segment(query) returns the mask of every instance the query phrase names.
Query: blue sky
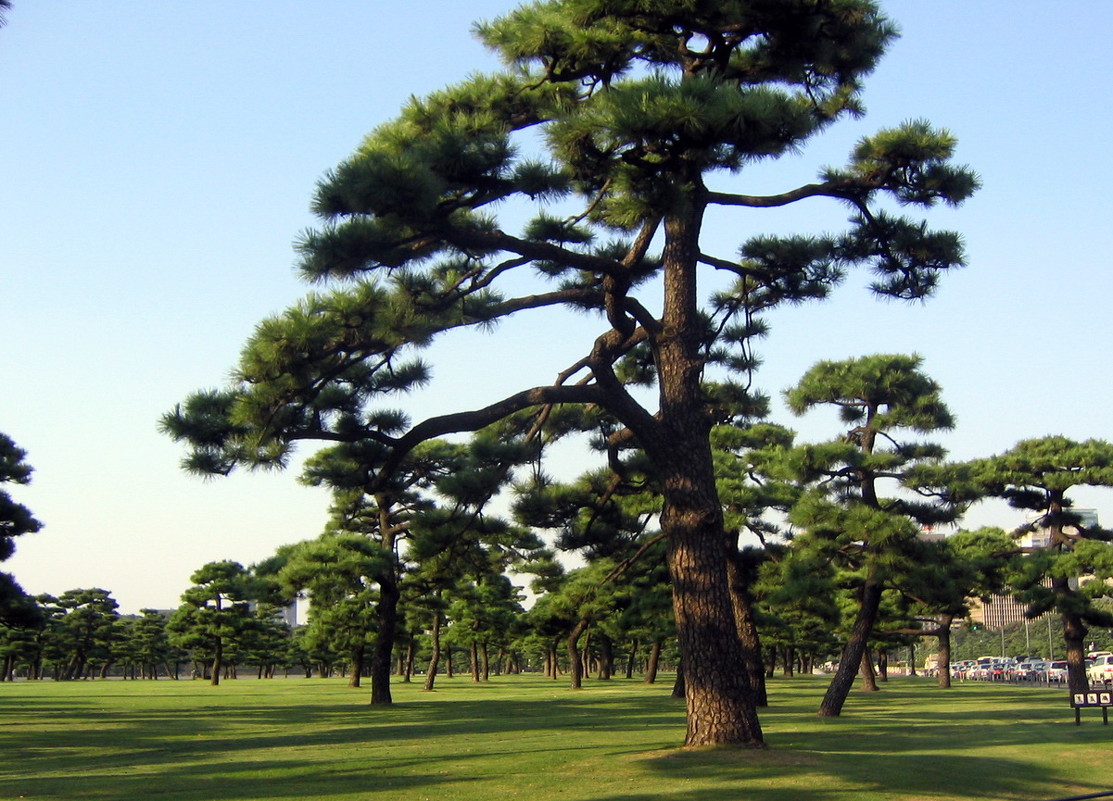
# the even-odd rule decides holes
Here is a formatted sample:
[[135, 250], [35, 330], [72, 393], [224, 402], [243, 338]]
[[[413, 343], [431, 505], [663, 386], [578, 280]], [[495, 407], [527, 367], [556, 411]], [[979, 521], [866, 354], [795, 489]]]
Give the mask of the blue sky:
[[[0, 176], [0, 312], [2, 319], [0, 429], [25, 449], [36, 472], [31, 486], [13, 491], [47, 526], [18, 542], [16, 556], [3, 565], [32, 593], [101, 585], [127, 609], [175, 606], [192, 570], [213, 559], [257, 561], [282, 544], [315, 536], [324, 522], [326, 495], [298, 485], [293, 474], [248, 475], [204, 483], [178, 471], [179, 448], [156, 432], [157, 418], [193, 390], [221, 384], [256, 322], [295, 301], [305, 290], [294, 277], [291, 243], [313, 220], [307, 208], [315, 182], [405, 101], [497, 64], [470, 35], [470, 22], [509, 10], [510, 2], [285, 2], [281, 0], [74, 3], [17, 0], [0, 35]], [[775, 395], [816, 361], [880, 352], [919, 352], [959, 420], [958, 429], [942, 440], [956, 459], [1000, 453], [1022, 438], [1050, 434], [1113, 439], [1109, 414], [1110, 252], [1108, 53], [1113, 5], [1072, 0], [1064, 3], [890, 0], [881, 4], [903, 32], [866, 86], [867, 117], [839, 126], [799, 157], [744, 176], [739, 191], [774, 191], [812, 180], [820, 165], [841, 163], [856, 138], [909, 119], [926, 118], [959, 137], [958, 159], [980, 172], [985, 188], [961, 209], [932, 212], [931, 223], [964, 233], [970, 267], [945, 278], [936, 298], [920, 306], [876, 302], [863, 289], [867, 277], [854, 274], [830, 302], [775, 314], [758, 382]], [[523, 384], [548, 380], [585, 347], [583, 321], [559, 332], [524, 317], [498, 330], [497, 340], [475, 335], [443, 340], [434, 349], [435, 383], [411, 408], [415, 416], [490, 401]], [[846, 212], [817, 203], [790, 212], [717, 218], [708, 239], [726, 253], [755, 232], [838, 230]], [[833, 435], [836, 421], [819, 413], [798, 421], [779, 411], [776, 417], [812, 439]], [[1018, 522], [1010, 511], [987, 505], [971, 513], [970, 524]], [[1113, 504], [1103, 491], [1078, 496], [1113, 525]], [[496, 342], [513, 344], [507, 360], [481, 355]]]

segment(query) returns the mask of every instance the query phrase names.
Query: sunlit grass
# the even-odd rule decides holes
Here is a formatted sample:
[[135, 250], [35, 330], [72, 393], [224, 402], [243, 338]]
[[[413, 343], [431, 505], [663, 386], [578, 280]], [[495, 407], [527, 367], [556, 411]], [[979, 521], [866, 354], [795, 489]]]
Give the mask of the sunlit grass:
[[683, 750], [683, 702], [669, 698], [669, 681], [651, 687], [635, 681], [590, 682], [578, 693], [538, 676], [499, 677], [482, 686], [465, 678], [439, 681], [437, 693], [423, 693], [419, 684], [396, 684], [394, 707], [369, 707], [367, 690], [349, 690], [342, 680], [294, 679], [228, 681], [216, 688], [202, 682], [0, 683], [0, 799], [171, 799], [185, 801], [432, 799], [440, 801], [517, 798], [545, 801], [754, 800], [759, 801], [882, 799], [1047, 799], [1113, 788], [1107, 765], [1113, 754], [1113, 728], [1102, 726], [1100, 712], [1089, 711], [1077, 728], [1064, 690], [967, 684], [942, 693], [925, 680], [893, 679], [882, 693], [853, 695], [840, 719], [820, 719], [814, 714], [825, 683], [817, 678], [777, 679], [771, 686], [771, 707], [761, 714], [770, 750]]

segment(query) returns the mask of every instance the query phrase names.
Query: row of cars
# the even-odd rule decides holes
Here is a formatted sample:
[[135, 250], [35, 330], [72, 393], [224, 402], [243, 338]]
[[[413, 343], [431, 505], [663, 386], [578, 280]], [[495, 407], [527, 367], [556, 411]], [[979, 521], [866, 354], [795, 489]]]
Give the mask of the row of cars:
[[[984, 656], [974, 660], [959, 661], [951, 664], [952, 677], [964, 680], [1042, 682], [1053, 683], [1065, 683], [1067, 679], [1067, 662], [1063, 660], [1045, 660], [1033, 657], [1016, 658]], [[1113, 683], [1113, 652], [1092, 652], [1086, 656], [1087, 676], [1091, 683]]]

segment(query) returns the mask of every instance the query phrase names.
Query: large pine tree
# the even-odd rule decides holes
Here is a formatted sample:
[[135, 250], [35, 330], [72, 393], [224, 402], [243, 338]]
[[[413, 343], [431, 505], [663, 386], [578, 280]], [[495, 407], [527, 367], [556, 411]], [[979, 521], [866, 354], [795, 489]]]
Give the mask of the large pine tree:
[[[190, 468], [225, 473], [237, 464], [279, 463], [297, 439], [348, 443], [368, 494], [384, 490], [394, 469], [419, 442], [454, 432], [474, 431], [516, 413], [572, 404], [591, 408], [611, 449], [639, 447], [653, 466], [664, 499], [659, 522], [665, 531], [686, 689], [689, 745], [763, 743], [732, 610], [721, 505], [717, 497], [708, 431], [723, 415], [721, 398], [746, 392], [724, 380], [708, 394], [705, 379], [753, 367], [746, 341], [762, 328], [753, 315], [779, 303], [823, 296], [852, 264], [874, 268], [878, 294], [915, 299], [930, 294], [940, 272], [962, 262], [960, 240], [878, 207], [886, 195], [903, 205], [960, 204], [977, 186], [972, 173], [949, 164], [955, 142], [949, 134], [915, 121], [860, 141], [843, 169], [824, 169], [816, 182], [768, 195], [746, 194], [738, 178], [754, 163], [794, 152], [841, 117], [858, 115], [860, 86], [895, 33], [870, 0], [545, 0], [476, 27], [478, 35], [505, 59], [505, 71], [471, 78], [406, 106], [397, 119], [381, 126], [319, 185], [314, 204], [323, 224], [299, 242], [305, 278], [335, 287], [262, 324], [245, 349], [236, 382], [224, 390], [196, 395], [163, 421], [171, 434], [194, 445]], [[525, 387], [486, 407], [412, 423], [382, 406], [430, 377], [424, 364], [406, 359], [439, 334], [553, 306], [597, 317], [599, 333], [572, 365], [556, 366], [551, 384]], [[705, 214], [711, 207], [767, 209], [823, 197], [851, 208], [850, 227], [842, 236], [760, 237], [741, 244], [736, 253], [710, 253], [703, 238]], [[512, 206], [522, 200], [535, 216], [515, 232], [495, 216]], [[711, 272], [735, 282], [712, 296]], [[631, 383], [654, 385], [655, 401], [631, 390]], [[497, 336], [482, 359], [499, 359]]]

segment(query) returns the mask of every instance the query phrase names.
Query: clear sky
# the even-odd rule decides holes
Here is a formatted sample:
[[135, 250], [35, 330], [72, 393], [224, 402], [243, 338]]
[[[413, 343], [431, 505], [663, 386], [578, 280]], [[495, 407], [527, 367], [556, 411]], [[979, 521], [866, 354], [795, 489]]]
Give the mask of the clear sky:
[[[19, 538], [16, 555], [3, 565], [32, 594], [95, 586], [111, 590], [125, 611], [174, 607], [193, 570], [211, 560], [258, 561], [280, 545], [315, 536], [323, 526], [328, 497], [296, 483], [294, 474], [254, 474], [203, 482], [179, 471], [180, 449], [156, 431], [158, 417], [193, 390], [221, 384], [256, 322], [294, 302], [305, 290], [294, 277], [291, 242], [314, 222], [307, 208], [315, 182], [405, 101], [497, 64], [470, 35], [470, 22], [509, 10], [509, 0], [383, 2], [379, 0], [262, 0], [171, 2], [16, 0], [0, 36], [0, 377], [0, 429], [28, 451], [34, 483], [12, 491], [45, 525], [43, 532]], [[926, 118], [958, 135], [958, 159], [979, 171], [985, 187], [961, 209], [932, 212], [932, 224], [964, 233], [970, 267], [945, 278], [935, 299], [915, 307], [870, 300], [857, 274], [825, 305], [794, 308], [774, 316], [758, 383], [776, 395], [814, 362], [881, 352], [919, 352], [959, 420], [958, 429], [942, 439], [956, 459], [1002, 452], [1020, 439], [1054, 433], [1110, 439], [1111, 242], [1108, 131], [1113, 129], [1108, 31], [1113, 28], [1113, 4], [1069, 0], [1052, 6], [1027, 0], [889, 0], [881, 5], [903, 32], [866, 86], [867, 117], [837, 127], [804, 154], [740, 180], [739, 192], [777, 191], [812, 180], [822, 164], [841, 164], [856, 138], [907, 119]], [[585, 346], [582, 323], [556, 333], [524, 319], [495, 333], [514, 344], [509, 361], [483, 354], [496, 340], [471, 335], [437, 344], [433, 388], [412, 406], [414, 416], [490, 401], [525, 383], [548, 380]], [[817, 202], [792, 213], [717, 220], [711, 237], [725, 253], [754, 232], [839, 230], [846, 212]], [[798, 422], [779, 409], [776, 417], [812, 439], [833, 435], [836, 422], [819, 414]], [[972, 512], [968, 524], [1014, 525], [1016, 513], [991, 505]], [[1078, 497], [1113, 525], [1113, 497], [1093, 491]]]

